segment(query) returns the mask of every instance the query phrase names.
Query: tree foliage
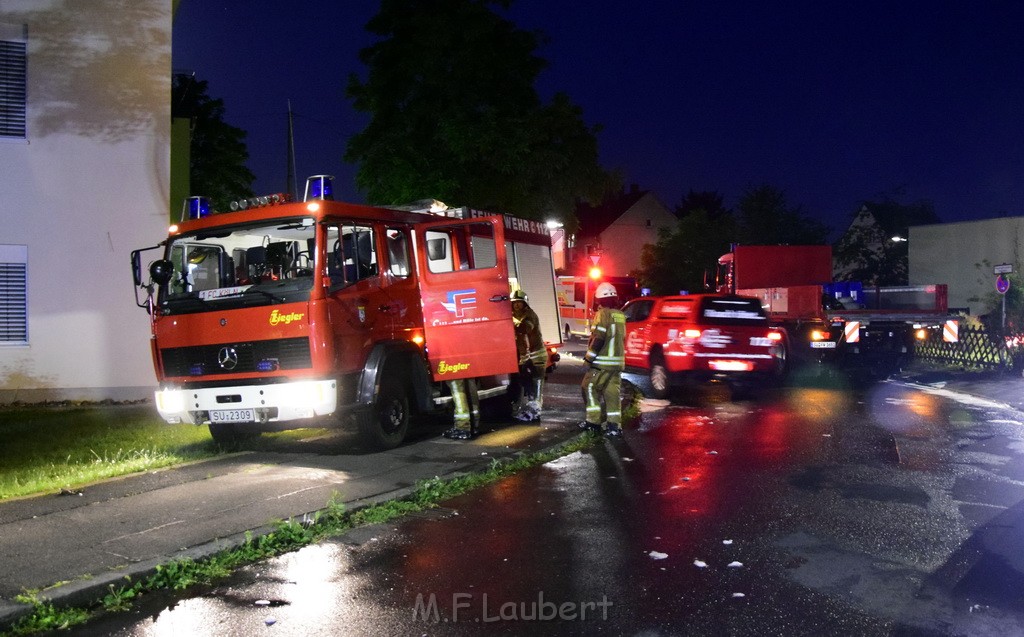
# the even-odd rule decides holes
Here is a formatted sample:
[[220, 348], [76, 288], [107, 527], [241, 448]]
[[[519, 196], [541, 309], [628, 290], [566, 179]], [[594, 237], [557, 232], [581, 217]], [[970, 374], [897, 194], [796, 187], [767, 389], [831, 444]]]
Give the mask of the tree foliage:
[[[833, 255], [839, 280], [860, 281], [876, 285], [906, 285], [908, 281], [908, 232], [910, 226], [939, 222], [931, 203], [902, 204], [890, 199], [879, 202], [863, 202], [861, 208], [855, 213], [850, 227], [833, 247]], [[897, 236], [901, 240], [892, 240]]]
[[712, 274], [718, 258], [729, 250], [729, 244], [734, 232], [734, 222], [730, 214], [711, 214], [703, 209], [694, 209], [680, 220], [673, 230], [660, 229], [658, 243], [644, 245], [641, 253], [640, 268], [634, 275], [643, 287], [648, 287], [655, 295], [676, 294], [685, 291], [696, 293], [704, 291], [706, 278]]
[[195, 79], [192, 75], [176, 74], [172, 82], [172, 118], [190, 118], [190, 194], [209, 197], [215, 210], [226, 210], [230, 200], [253, 195], [252, 184], [256, 176], [247, 168], [248, 152], [245, 142], [246, 132], [224, 122], [225, 107], [222, 99], [211, 99], [207, 93], [207, 82]]
[[577, 199], [597, 200], [609, 187], [610, 178], [598, 163], [597, 130], [584, 124], [581, 109], [562, 93], [554, 96], [550, 103], [543, 103], [533, 85], [547, 63], [535, 54], [541, 35], [522, 30], [492, 10], [492, 5], [507, 9], [508, 0], [383, 0], [378, 14], [366, 26], [379, 40], [359, 53], [368, 70], [365, 81], [352, 74], [346, 90], [356, 109], [371, 116], [368, 126], [348, 141], [345, 159], [358, 164], [356, 182], [371, 203], [394, 205], [431, 197], [450, 203], [540, 219], [552, 214], [570, 223]]
[[788, 204], [784, 192], [770, 185], [762, 185], [746, 189], [737, 206], [737, 243], [753, 245], [813, 245], [827, 243], [829, 228], [823, 224], [807, 217], [799, 206], [793, 207]]
[[710, 283], [719, 257], [729, 251], [732, 243], [756, 245], [781, 244], [822, 244], [826, 242], [829, 229], [822, 224], [806, 217], [800, 209], [789, 206], [783, 192], [771, 186], [762, 186], [746, 191], [735, 212], [725, 207], [723, 196], [716, 192], [689, 192], [676, 209], [680, 221], [673, 230], [660, 232], [658, 243], [645, 246], [641, 254], [641, 266], [634, 274], [642, 286], [651, 288], [654, 294], [674, 294], [682, 290], [696, 292], [705, 290], [705, 282]]
[[1024, 263], [1019, 239], [1015, 239], [1013, 247], [1012, 273], [1001, 275], [1008, 280], [1009, 286], [1005, 294], [1000, 294], [995, 287], [994, 263], [987, 259], [975, 264], [979, 282], [988, 290], [985, 294], [967, 299], [973, 303], [980, 302], [983, 309], [980, 316], [988, 334], [994, 337], [1004, 335], [1020, 339], [1024, 338], [1024, 275]]

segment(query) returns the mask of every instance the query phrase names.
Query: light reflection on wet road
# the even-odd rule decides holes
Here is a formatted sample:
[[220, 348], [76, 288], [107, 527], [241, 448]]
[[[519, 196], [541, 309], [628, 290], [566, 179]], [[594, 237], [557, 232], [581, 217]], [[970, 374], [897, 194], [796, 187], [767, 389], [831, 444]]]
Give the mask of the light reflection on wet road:
[[177, 602], [157, 595], [128, 615], [108, 617], [76, 633], [131, 635], [329, 635], [567, 634], [738, 635], [1014, 634], [1023, 631], [1024, 600], [1012, 591], [1024, 580], [1024, 516], [1016, 511], [1024, 497], [1024, 440], [1017, 417], [887, 382], [860, 393], [824, 388], [795, 389], [757, 401], [721, 402], [689, 406], [647, 401], [641, 421], [619, 441], [609, 441], [445, 503], [443, 508], [390, 525], [366, 529], [240, 571], [229, 582]]

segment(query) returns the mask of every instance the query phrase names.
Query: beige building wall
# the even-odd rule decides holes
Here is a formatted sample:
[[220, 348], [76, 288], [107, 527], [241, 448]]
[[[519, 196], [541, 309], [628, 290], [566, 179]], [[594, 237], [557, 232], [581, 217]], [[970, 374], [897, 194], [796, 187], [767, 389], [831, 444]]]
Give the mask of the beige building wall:
[[948, 301], [950, 308], [969, 308], [972, 315], [981, 315], [993, 309], [990, 305], [995, 287], [994, 265], [1005, 263], [1013, 264], [1016, 272], [1020, 273], [1024, 254], [1024, 217], [1006, 217], [994, 219], [910, 227], [908, 240], [909, 258], [909, 281], [911, 285], [947, 283], [949, 295]]
[[619, 276], [627, 276], [640, 267], [640, 257], [643, 245], [656, 243], [658, 239], [658, 228], [673, 229], [678, 220], [652, 193], [648, 192], [641, 198], [600, 235], [600, 245], [602, 254], [599, 264], [606, 275]]
[[0, 138], [0, 259], [24, 257], [27, 264], [27, 342], [0, 341], [0, 401], [133, 399], [149, 397], [156, 384], [150, 353], [147, 313], [136, 306], [129, 266], [130, 250], [153, 245], [166, 235], [169, 194], [171, 35], [171, 0], [0, 0], [0, 39], [27, 33], [27, 131], [25, 139]]

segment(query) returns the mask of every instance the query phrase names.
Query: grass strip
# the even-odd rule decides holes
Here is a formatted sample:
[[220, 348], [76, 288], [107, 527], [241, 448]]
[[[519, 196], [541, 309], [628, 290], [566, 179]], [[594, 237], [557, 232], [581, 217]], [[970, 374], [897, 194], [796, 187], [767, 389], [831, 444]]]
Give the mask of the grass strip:
[[137, 599], [146, 593], [161, 590], [184, 590], [195, 585], [212, 583], [231, 574], [236, 568], [293, 551], [321, 540], [340, 535], [359, 526], [384, 523], [414, 512], [436, 507], [439, 503], [532, 467], [543, 464], [591, 446], [601, 436], [586, 434], [545, 451], [527, 453], [504, 460], [493, 460], [487, 470], [446, 478], [436, 477], [420, 481], [409, 495], [403, 498], [348, 511], [336, 494], [323, 510], [307, 523], [290, 520], [276, 522], [274, 531], [260, 536], [247, 535], [243, 544], [200, 560], [182, 559], [158, 566], [149, 577], [135, 581], [126, 576], [124, 586], [109, 585], [108, 593], [88, 607], [58, 607], [39, 598], [40, 591], [33, 591], [19, 597], [18, 601], [34, 605], [32, 613], [18, 620], [3, 636], [20, 636], [55, 630], [65, 630], [85, 623], [101, 612], [119, 612], [129, 610]]
[[[0, 409], [0, 499], [66, 490], [74, 491], [77, 487], [108, 478], [158, 469], [224, 454], [225, 450], [213, 441], [206, 427], [186, 424], [170, 425], [161, 420], [150, 405], [114, 406], [95, 405], [87, 407], [27, 407]], [[274, 442], [318, 435], [322, 430], [305, 429], [267, 434], [241, 444], [240, 449], [253, 450], [270, 447]]]

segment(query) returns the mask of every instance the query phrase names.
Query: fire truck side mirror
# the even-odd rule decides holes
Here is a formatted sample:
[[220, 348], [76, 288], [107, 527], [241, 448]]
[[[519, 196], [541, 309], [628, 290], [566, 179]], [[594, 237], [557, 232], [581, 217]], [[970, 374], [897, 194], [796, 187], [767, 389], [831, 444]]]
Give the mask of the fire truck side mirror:
[[141, 272], [141, 250], [134, 250], [131, 254], [133, 283], [137, 287], [142, 287]]
[[156, 260], [150, 266], [150, 275], [153, 282], [162, 285], [167, 284], [171, 279], [173, 272], [173, 265], [171, 261], [167, 260]]

